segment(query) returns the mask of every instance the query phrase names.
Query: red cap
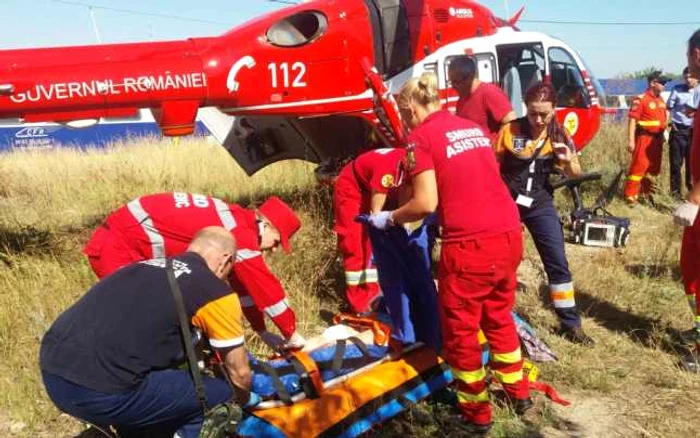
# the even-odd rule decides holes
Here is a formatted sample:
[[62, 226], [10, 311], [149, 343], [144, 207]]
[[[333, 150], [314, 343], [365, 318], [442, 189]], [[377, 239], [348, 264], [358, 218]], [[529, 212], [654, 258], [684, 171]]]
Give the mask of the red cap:
[[290, 252], [290, 248], [289, 239], [301, 228], [301, 223], [295, 212], [277, 196], [272, 196], [265, 201], [259, 208], [260, 213], [280, 232], [280, 242], [282, 247], [286, 252]]

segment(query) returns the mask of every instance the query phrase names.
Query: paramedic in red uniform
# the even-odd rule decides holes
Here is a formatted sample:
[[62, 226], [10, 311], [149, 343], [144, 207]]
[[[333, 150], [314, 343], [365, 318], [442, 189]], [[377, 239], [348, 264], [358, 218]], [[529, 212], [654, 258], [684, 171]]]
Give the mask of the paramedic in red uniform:
[[504, 126], [501, 131], [495, 150], [501, 166], [501, 173], [518, 207], [521, 219], [529, 230], [546, 271], [552, 301], [561, 324], [559, 333], [572, 342], [592, 346], [595, 342], [583, 332], [575, 300], [573, 282], [566, 255], [564, 238], [560, 218], [553, 203], [553, 190], [549, 182], [549, 175], [557, 168], [570, 177], [578, 176], [581, 170], [572, 140], [555, 118], [556, 92], [549, 83], [538, 82], [528, 89], [525, 98], [527, 115]]
[[660, 174], [664, 139], [664, 131], [667, 124], [668, 115], [665, 102], [661, 96], [666, 84], [669, 80], [659, 71], [654, 71], [648, 77], [648, 90], [633, 100], [629, 113], [628, 134], [628, 151], [632, 154], [632, 158], [624, 191], [625, 200], [631, 205], [636, 204], [640, 195], [649, 197], [653, 190], [653, 181], [650, 176], [656, 177]]
[[82, 252], [88, 256], [90, 265], [100, 279], [124, 266], [137, 261], [176, 255], [184, 252], [197, 230], [207, 226], [222, 226], [231, 232], [237, 241], [238, 249], [233, 270], [229, 278], [232, 288], [239, 294], [244, 313], [253, 328], [267, 344], [276, 349], [283, 341], [265, 328], [264, 314], [271, 318], [285, 338], [285, 347], [294, 348], [303, 346], [305, 340], [296, 330], [295, 314], [288, 304], [284, 290], [280, 282], [267, 266], [262, 256], [262, 251], [275, 251], [279, 244], [287, 253], [290, 249], [289, 240], [300, 227], [301, 223], [293, 210], [278, 197], [269, 197], [255, 212], [206, 195], [177, 192], [147, 195], [133, 200], [109, 215], [88, 241]]
[[501, 126], [506, 124], [515, 119], [516, 115], [508, 98], [501, 88], [496, 85], [480, 81], [477, 76], [477, 65], [474, 59], [466, 55], [462, 55], [452, 59], [449, 65], [448, 74], [451, 85], [458, 93], [459, 99], [456, 105], [456, 114], [474, 122], [482, 128], [492, 141], [496, 140]]
[[440, 313], [443, 337], [443, 356], [451, 366], [456, 383], [459, 405], [470, 430], [476, 434], [486, 434], [492, 425], [492, 411], [477, 333], [480, 326], [491, 347], [491, 369], [511, 399], [516, 413], [523, 414], [532, 407], [527, 379], [523, 374], [523, 360], [519, 340], [511, 313], [515, 301], [516, 271], [522, 256], [522, 232], [517, 208], [501, 178], [490, 140], [478, 125], [440, 109], [436, 75], [428, 73], [410, 80], [400, 90], [398, 104], [404, 122], [411, 132], [407, 140], [409, 148], [414, 148], [415, 166], [410, 172], [412, 176], [412, 198], [395, 211], [384, 211], [370, 216], [370, 224], [381, 229], [422, 219], [437, 209], [443, 238], [438, 274]]
[[372, 312], [372, 307], [381, 294], [378, 282], [378, 273], [373, 261], [371, 243], [365, 226], [356, 220], [357, 215], [364, 213], [375, 213], [381, 211], [384, 206], [390, 191], [394, 192], [401, 182], [401, 162], [405, 154], [405, 149], [386, 148], [373, 150], [362, 154], [342, 169], [335, 183], [333, 197], [335, 221], [334, 230], [337, 235], [337, 243], [344, 262], [347, 299], [353, 311], [360, 314]]
[[[700, 373], [700, 219], [698, 219], [698, 212], [700, 204], [700, 135], [695, 134], [691, 148], [691, 171], [693, 179], [693, 188], [688, 194], [685, 202], [678, 207], [674, 214], [674, 222], [685, 227], [682, 241], [680, 262], [683, 281], [686, 295], [695, 314], [695, 344], [694, 351], [689, 355], [683, 358], [682, 363], [687, 370]], [[687, 56], [690, 73], [693, 77], [700, 78], [700, 28], [689, 38]], [[700, 133], [700, 111], [696, 111], [694, 117], [694, 133]]]

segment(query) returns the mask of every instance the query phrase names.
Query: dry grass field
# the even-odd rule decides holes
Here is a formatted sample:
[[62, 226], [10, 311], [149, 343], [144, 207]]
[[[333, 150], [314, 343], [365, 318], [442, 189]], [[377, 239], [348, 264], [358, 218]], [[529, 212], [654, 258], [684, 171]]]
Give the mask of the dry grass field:
[[[0, 399], [0, 436], [39, 437], [74, 437], [85, 429], [80, 423], [57, 412], [43, 391], [37, 364], [39, 340], [57, 315], [88, 289], [95, 279], [80, 251], [91, 231], [110, 211], [138, 195], [173, 190], [206, 193], [247, 205], [258, 202], [273, 192], [288, 200], [300, 213], [304, 227], [295, 240], [292, 256], [275, 255], [269, 262], [288, 290], [304, 333], [315, 333], [325, 324], [324, 318], [342, 305], [337, 293], [342, 287], [342, 275], [330, 226], [331, 217], [328, 189], [316, 187], [310, 164], [295, 162], [276, 163], [249, 179], [222, 148], [199, 141], [163, 142], [154, 140], [132, 145], [120, 145], [109, 151], [19, 151], [0, 157]], [[678, 368], [677, 355], [685, 351], [678, 338], [679, 332], [691, 328], [692, 318], [679, 281], [678, 256], [681, 230], [673, 226], [668, 210], [674, 205], [668, 197], [660, 194], [656, 207], [642, 206], [630, 210], [617, 198], [608, 209], [614, 214], [631, 217], [633, 225], [629, 247], [618, 250], [566, 246], [586, 329], [598, 342], [594, 349], [572, 345], [552, 333], [557, 323], [549, 304], [542, 298], [546, 293], [544, 273], [531, 241], [519, 273], [524, 287], [518, 297], [517, 308], [559, 356], [559, 362], [539, 366], [541, 379], [551, 383], [574, 404], [566, 409], [546, 402], [541, 425], [525, 425], [500, 406], [494, 437], [700, 437], [700, 375], [689, 375]], [[373, 436], [465, 437], [455, 413], [440, 403], [428, 402], [412, 408], [407, 414], [382, 426]], [[593, 144], [585, 150], [582, 159], [586, 170], [603, 170], [606, 183], [627, 160], [621, 127], [605, 126]], [[603, 186], [603, 181], [585, 186], [586, 202], [591, 203]], [[666, 164], [660, 180], [662, 192], [668, 190]], [[569, 201], [560, 193], [557, 200], [564, 211]]]

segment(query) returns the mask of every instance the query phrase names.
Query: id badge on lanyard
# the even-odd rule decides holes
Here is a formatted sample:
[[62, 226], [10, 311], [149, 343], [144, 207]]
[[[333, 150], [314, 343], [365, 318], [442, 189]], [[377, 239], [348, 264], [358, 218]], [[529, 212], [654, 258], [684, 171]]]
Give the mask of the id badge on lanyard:
[[516, 204], [527, 208], [531, 208], [534, 202], [534, 198], [529, 196], [534, 181], [534, 177], [536, 168], [536, 161], [541, 149], [544, 145], [546, 139], [540, 139], [537, 144], [536, 148], [533, 152], [534, 157], [531, 161], [529, 165], [528, 172], [528, 177], [526, 185], [526, 190], [524, 195], [519, 193], [515, 200]]

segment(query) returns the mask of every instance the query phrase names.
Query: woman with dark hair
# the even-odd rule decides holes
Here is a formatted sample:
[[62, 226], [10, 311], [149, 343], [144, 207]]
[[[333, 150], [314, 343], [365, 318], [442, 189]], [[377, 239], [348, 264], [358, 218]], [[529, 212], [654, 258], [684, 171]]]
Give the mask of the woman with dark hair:
[[558, 169], [568, 176], [578, 176], [581, 171], [572, 140], [555, 118], [556, 92], [549, 83], [538, 82], [527, 90], [525, 100], [527, 111], [526, 116], [515, 120], [502, 128], [495, 148], [500, 164], [501, 173], [519, 209], [521, 219], [533, 238], [547, 274], [551, 297], [561, 325], [558, 333], [572, 342], [590, 346], [595, 343], [583, 332], [575, 301], [573, 283], [565, 253], [564, 240], [560, 219], [553, 203], [553, 190], [548, 178], [550, 173]]

